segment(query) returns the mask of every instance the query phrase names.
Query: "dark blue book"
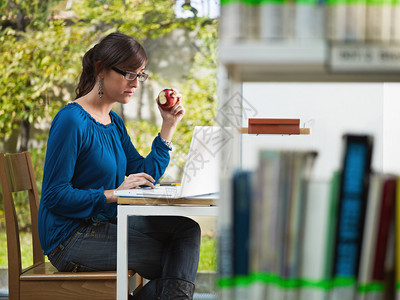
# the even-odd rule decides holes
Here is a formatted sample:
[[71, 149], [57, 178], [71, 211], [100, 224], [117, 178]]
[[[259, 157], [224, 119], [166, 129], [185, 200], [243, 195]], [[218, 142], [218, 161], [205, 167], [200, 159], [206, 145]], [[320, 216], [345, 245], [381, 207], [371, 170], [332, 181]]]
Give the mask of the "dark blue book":
[[341, 177], [338, 208], [338, 215], [335, 242], [333, 269], [333, 278], [347, 279], [351, 280], [357, 278], [360, 258], [366, 205], [369, 187], [369, 177], [371, 169], [372, 143], [372, 137], [367, 135], [345, 135], [343, 143], [343, 157], [341, 169]]
[[233, 266], [235, 276], [245, 276], [249, 274], [249, 254], [250, 220], [250, 209], [252, 194], [252, 173], [248, 171], [236, 171], [233, 177], [233, 223], [234, 221], [233, 230]]

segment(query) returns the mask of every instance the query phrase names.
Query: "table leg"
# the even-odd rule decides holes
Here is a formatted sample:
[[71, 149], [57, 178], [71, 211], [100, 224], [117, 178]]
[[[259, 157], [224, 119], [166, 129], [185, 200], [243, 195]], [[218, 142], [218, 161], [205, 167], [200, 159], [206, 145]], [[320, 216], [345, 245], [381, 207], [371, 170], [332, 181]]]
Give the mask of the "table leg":
[[128, 296], [128, 256], [127, 249], [128, 245], [127, 241], [128, 215], [124, 212], [123, 206], [119, 205], [118, 208], [117, 233], [117, 300], [127, 300]]

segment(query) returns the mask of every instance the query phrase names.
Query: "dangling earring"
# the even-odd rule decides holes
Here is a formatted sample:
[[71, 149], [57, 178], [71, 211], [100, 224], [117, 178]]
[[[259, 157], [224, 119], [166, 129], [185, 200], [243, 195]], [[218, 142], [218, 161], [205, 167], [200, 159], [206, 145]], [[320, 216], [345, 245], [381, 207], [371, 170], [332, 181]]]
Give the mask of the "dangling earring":
[[98, 94], [100, 98], [102, 98], [104, 93], [103, 90], [103, 79], [100, 79], [99, 82]]

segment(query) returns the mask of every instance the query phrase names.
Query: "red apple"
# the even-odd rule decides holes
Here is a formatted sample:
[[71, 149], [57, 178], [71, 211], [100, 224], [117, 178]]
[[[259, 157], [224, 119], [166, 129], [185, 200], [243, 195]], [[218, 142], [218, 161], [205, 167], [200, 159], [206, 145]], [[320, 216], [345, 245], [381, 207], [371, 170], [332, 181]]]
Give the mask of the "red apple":
[[158, 94], [157, 101], [161, 108], [165, 110], [169, 110], [170, 109], [177, 103], [181, 100], [181, 94], [176, 90], [172, 88], [168, 88], [163, 90]]

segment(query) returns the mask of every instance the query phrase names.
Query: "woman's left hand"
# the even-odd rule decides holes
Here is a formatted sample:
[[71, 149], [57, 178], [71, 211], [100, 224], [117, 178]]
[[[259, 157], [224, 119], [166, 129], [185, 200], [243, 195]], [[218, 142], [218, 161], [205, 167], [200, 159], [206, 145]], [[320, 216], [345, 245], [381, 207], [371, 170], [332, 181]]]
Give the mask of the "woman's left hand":
[[161, 128], [160, 133], [161, 138], [169, 142], [171, 142], [174, 133], [177, 125], [183, 117], [185, 110], [182, 103], [181, 99], [179, 99], [179, 100], [171, 109], [167, 110], [165, 110], [159, 106], [158, 107], [160, 111], [163, 120]]

